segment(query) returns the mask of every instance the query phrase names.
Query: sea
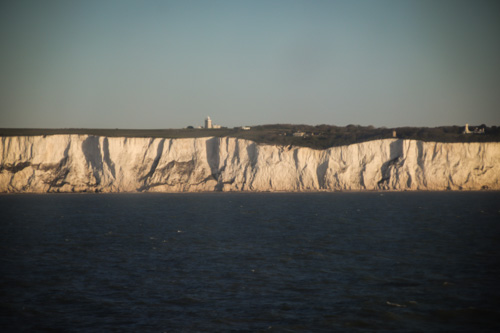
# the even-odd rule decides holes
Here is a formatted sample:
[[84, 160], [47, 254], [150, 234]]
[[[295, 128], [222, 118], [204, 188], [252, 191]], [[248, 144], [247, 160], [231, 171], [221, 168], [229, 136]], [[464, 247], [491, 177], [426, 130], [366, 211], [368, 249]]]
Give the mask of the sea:
[[0, 327], [2, 332], [464, 332], [500, 332], [500, 192], [447, 192], [252, 193], [22, 194], [0, 195]]

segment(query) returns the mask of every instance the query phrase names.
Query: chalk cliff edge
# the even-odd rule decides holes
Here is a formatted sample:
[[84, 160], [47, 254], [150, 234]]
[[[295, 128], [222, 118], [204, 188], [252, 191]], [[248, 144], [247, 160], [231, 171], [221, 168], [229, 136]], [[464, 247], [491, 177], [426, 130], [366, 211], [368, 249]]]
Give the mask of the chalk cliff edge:
[[257, 144], [251, 141], [227, 137], [221, 138], [215, 137], [182, 139], [109, 137], [86, 135], [51, 135], [47, 136], [26, 136], [0, 137], [0, 192], [14, 193], [20, 192], [141, 192], [258, 191], [326, 191], [349, 190], [463, 190], [500, 189], [500, 143], [441, 143], [394, 139], [378, 140], [321, 150], [299, 147], [291, 147]]

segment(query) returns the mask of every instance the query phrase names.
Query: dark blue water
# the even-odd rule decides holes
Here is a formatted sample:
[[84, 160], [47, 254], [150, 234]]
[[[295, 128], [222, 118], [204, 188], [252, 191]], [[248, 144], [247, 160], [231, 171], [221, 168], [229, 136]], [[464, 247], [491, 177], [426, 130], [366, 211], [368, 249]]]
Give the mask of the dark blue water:
[[500, 192], [397, 193], [231, 194], [106, 194], [0, 195], [1, 331], [140, 331], [163, 332], [229, 331], [326, 332], [336, 331], [455, 332], [499, 331], [500, 325]]

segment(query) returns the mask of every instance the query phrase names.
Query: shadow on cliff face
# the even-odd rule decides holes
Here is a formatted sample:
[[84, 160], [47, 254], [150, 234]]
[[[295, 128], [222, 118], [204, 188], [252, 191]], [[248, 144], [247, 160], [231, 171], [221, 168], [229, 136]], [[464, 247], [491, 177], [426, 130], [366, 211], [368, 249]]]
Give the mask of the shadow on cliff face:
[[111, 160], [110, 158], [109, 145], [109, 141], [107, 137], [105, 137], [103, 141], [103, 155], [104, 153], [103, 159], [104, 161], [108, 166], [114, 178], [116, 178], [115, 172], [115, 168], [114, 164]]
[[247, 145], [246, 149], [249, 161], [252, 168], [254, 168], [257, 162], [257, 145], [256, 143], [252, 143], [248, 145]]
[[206, 141], [206, 149], [207, 161], [209, 165], [211, 171], [211, 175], [215, 178], [214, 179], [218, 180], [219, 173], [219, 165], [220, 161], [219, 152], [219, 139], [218, 137], [214, 137], [209, 139]]
[[100, 174], [103, 169], [103, 161], [101, 153], [100, 148], [99, 138], [95, 136], [90, 136], [82, 142], [82, 151], [85, 157], [87, 164], [90, 165], [93, 174], [96, 181], [96, 185], [100, 184], [101, 179], [100, 178]]
[[150, 169], [146, 175], [140, 178], [140, 182], [148, 179], [151, 178], [157, 169], [160, 160], [163, 153], [165, 141], [165, 139], [161, 139], [159, 143], [158, 144], [155, 159], [154, 159]]
[[[417, 147], [417, 164], [419, 168], [419, 172], [422, 178], [422, 182], [426, 187], [427, 185], [427, 181], [425, 176], [424, 167], [425, 169], [424, 162], [424, 143], [421, 141], [417, 141], [416, 145]], [[412, 186], [411, 185], [411, 178], [409, 178], [408, 181], [408, 187]]]
[[403, 156], [403, 144], [404, 140], [400, 139], [399, 139], [392, 142], [390, 144], [390, 160], [393, 160], [402, 156]]
[[388, 185], [390, 177], [390, 171], [391, 167], [397, 164], [399, 160], [403, 155], [403, 140], [401, 138], [390, 143], [390, 159], [381, 165], [381, 172], [382, 178], [377, 182], [379, 189], [388, 189]]
[[[67, 163], [69, 159], [69, 152], [71, 144], [72, 143], [68, 143], [63, 153], [63, 158], [59, 163], [58, 165], [54, 167], [55, 171], [54, 176], [49, 182], [45, 182], [50, 185], [50, 188], [57, 187], [61, 187], [66, 184], [68, 184], [69, 183], [65, 181], [67, 175], [70, 173], [70, 169], [67, 165]], [[48, 170], [52, 169], [49, 165], [49, 167], [45, 169]]]
[[0, 172], [4, 170], [8, 171], [10, 173], [14, 174], [32, 165], [30, 162], [17, 162], [19, 163], [9, 164], [0, 164]]
[[326, 159], [325, 161], [318, 165], [316, 172], [317, 176], [319, 190], [325, 188], [325, 183], [326, 173], [329, 166], [329, 161]]
[[423, 162], [424, 148], [423, 144], [424, 145], [422, 141], [418, 141], [416, 142], [417, 150], [417, 162], [420, 168], [423, 168]]

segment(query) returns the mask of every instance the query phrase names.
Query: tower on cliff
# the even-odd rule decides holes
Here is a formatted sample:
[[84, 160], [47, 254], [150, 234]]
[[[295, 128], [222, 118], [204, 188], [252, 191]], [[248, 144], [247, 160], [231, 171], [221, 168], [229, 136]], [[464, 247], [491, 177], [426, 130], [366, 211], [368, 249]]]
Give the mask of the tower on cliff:
[[472, 133], [469, 129], [468, 124], [465, 124], [465, 128], [463, 132], [463, 134], [467, 134]]
[[205, 120], [205, 128], [209, 129], [212, 128], [212, 121], [208, 115], [207, 118]]

